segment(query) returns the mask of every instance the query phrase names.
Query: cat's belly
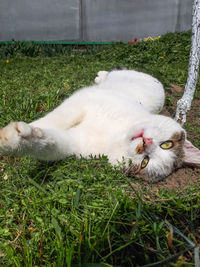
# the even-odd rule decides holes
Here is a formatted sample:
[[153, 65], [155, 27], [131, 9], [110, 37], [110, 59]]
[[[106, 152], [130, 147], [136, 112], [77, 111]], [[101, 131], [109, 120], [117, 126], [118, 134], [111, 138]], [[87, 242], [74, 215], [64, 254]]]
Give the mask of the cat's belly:
[[[77, 156], [82, 155], [83, 157], [87, 157], [91, 155], [101, 155], [103, 154], [108, 155], [113, 154], [113, 150], [117, 151], [116, 156], [118, 160], [126, 154], [127, 148], [127, 136], [131, 128], [141, 122], [141, 120], [147, 117], [148, 113], [140, 104], [127, 102], [123, 99], [120, 100], [110, 95], [105, 99], [98, 99], [98, 101], [93, 100], [89, 105], [87, 105], [86, 115], [82, 121], [77, 125], [67, 130], [74, 145], [73, 153]], [[116, 148], [112, 149], [115, 143]]]
[[101, 131], [97, 131], [97, 129], [93, 129], [91, 128], [89, 129], [82, 126], [78, 126], [78, 127], [68, 130], [68, 134], [69, 134], [73, 144], [75, 144], [72, 150], [73, 154], [74, 154], [79, 157], [79, 156], [88, 157], [91, 155], [100, 155], [105, 154], [105, 150], [106, 140], [108, 139], [108, 135], [106, 135], [106, 133]]
[[109, 155], [113, 148], [113, 143], [117, 145], [116, 149], [117, 149], [118, 158], [121, 158], [125, 153], [127, 149], [125, 142], [127, 134], [130, 126], [126, 123], [122, 124], [114, 125], [114, 123], [110, 123], [108, 124], [104, 122], [103, 124], [89, 125], [85, 123], [69, 130], [68, 129], [68, 134], [69, 134], [73, 144], [75, 144], [73, 149], [73, 153], [77, 156], [89, 157], [91, 155], [95, 156], [104, 155]]

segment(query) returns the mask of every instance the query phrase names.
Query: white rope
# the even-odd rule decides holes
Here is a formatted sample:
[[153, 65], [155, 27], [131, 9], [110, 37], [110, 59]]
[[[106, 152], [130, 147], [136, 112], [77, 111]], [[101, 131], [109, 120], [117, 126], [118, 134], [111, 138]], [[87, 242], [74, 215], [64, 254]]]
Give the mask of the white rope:
[[184, 93], [181, 99], [177, 102], [177, 106], [175, 119], [176, 121], [180, 120], [182, 125], [186, 122], [186, 114], [189, 109], [190, 111], [192, 101], [193, 99], [196, 86], [198, 79], [199, 66], [200, 50], [200, 0], [194, 0], [193, 9], [192, 29], [191, 40], [191, 47], [189, 65], [187, 82], [185, 88]]

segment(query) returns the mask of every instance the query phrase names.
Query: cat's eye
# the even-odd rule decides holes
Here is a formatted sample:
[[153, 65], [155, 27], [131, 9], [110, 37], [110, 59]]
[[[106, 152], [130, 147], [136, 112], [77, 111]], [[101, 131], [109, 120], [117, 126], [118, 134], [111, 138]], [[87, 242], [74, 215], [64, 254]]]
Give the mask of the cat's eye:
[[146, 167], [149, 162], [149, 158], [147, 155], [143, 160], [141, 164], [141, 167], [142, 169]]
[[171, 149], [174, 145], [173, 141], [169, 140], [170, 141], [166, 141], [160, 144], [160, 147], [163, 149]]

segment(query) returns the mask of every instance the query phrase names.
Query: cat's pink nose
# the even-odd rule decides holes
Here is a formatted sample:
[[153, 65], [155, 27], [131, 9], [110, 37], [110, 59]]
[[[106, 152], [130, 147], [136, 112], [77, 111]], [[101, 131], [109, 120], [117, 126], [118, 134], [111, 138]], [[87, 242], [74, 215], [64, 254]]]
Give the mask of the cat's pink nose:
[[153, 143], [153, 139], [151, 138], [147, 138], [143, 137], [143, 140], [144, 146], [148, 146], [152, 144]]

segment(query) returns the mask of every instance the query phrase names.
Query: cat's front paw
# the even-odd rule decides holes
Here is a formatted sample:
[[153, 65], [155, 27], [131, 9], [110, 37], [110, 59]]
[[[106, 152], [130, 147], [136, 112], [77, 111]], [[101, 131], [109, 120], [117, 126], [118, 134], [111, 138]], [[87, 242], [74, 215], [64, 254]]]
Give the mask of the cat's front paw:
[[31, 139], [36, 138], [42, 138], [42, 133], [41, 129], [37, 128], [35, 128], [26, 123], [22, 122], [12, 122], [5, 127], [0, 129], [0, 153], [2, 154], [11, 152], [15, 152], [16, 150], [20, 150], [20, 146], [25, 142], [27, 142]]
[[99, 71], [96, 78], [95, 79], [95, 83], [98, 84], [99, 84], [105, 80], [108, 74], [108, 72], [106, 71]]

